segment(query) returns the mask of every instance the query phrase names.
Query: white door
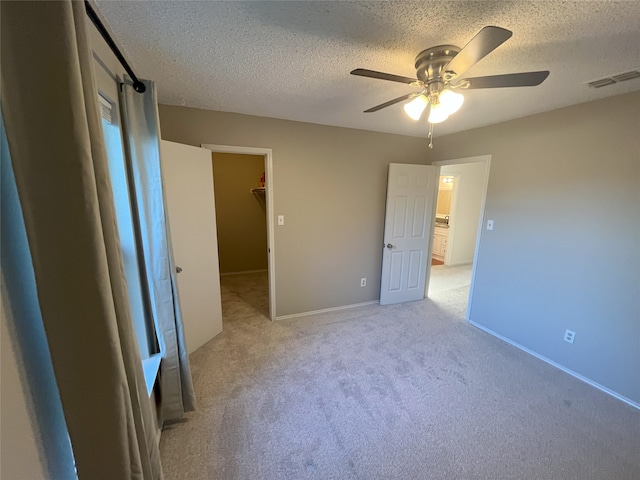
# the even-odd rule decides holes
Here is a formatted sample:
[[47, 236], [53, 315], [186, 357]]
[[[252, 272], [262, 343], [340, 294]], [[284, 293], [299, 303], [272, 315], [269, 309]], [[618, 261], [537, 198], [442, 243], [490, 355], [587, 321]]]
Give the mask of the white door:
[[178, 275], [178, 287], [188, 353], [191, 353], [222, 331], [222, 319], [213, 176], [211, 151], [205, 149], [162, 140], [161, 145], [161, 158], [174, 258], [177, 267], [183, 269]]
[[433, 226], [439, 167], [433, 166], [402, 164], [389, 164], [382, 268], [380, 301], [381, 305], [424, 299], [427, 283], [427, 272], [430, 264], [429, 249]]

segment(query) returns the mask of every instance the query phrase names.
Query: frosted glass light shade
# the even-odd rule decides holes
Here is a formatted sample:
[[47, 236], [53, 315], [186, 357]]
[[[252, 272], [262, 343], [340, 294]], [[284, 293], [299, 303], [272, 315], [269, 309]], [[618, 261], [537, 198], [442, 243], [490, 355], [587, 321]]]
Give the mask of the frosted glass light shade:
[[428, 99], [423, 95], [419, 95], [410, 102], [404, 105], [404, 109], [409, 117], [416, 121], [419, 120], [423, 112], [428, 104]]
[[448, 89], [445, 89], [440, 93], [439, 98], [440, 105], [447, 111], [448, 115], [450, 115], [458, 111], [462, 105], [464, 101], [464, 96], [461, 94]]
[[439, 104], [432, 104], [431, 107], [429, 116], [428, 121], [430, 123], [440, 123], [447, 119], [449, 115], [446, 109], [442, 104], [438, 103]]

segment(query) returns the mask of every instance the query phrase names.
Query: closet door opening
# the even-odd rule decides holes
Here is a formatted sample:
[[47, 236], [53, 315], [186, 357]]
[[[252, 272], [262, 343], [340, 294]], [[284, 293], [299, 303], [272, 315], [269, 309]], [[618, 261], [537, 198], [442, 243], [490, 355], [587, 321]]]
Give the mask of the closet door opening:
[[270, 150], [262, 149], [247, 149], [242, 147], [202, 146], [211, 150], [216, 210], [216, 221], [223, 313], [223, 322], [232, 321], [236, 316], [244, 318], [253, 317], [257, 320], [275, 318], [275, 310], [272, 261], [273, 247], [270, 222], [271, 194]]

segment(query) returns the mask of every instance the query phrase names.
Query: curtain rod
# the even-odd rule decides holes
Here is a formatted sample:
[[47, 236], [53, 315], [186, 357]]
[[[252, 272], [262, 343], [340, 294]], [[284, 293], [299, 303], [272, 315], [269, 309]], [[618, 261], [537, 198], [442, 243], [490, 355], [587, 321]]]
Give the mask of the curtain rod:
[[146, 89], [145, 85], [140, 81], [134, 73], [124, 57], [111, 37], [98, 16], [87, 0], [85, 0], [85, 7], [88, 16], [112, 51], [133, 81], [133, 86], [134, 90], [140, 93], [144, 93]]

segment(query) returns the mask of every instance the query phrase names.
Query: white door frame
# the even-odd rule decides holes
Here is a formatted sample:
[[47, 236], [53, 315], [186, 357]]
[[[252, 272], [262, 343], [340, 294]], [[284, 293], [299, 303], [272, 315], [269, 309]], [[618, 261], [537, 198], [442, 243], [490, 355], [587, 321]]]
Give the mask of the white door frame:
[[216, 153], [225, 153], [255, 155], [263, 155], [265, 164], [265, 189], [267, 213], [266, 218], [268, 249], [268, 276], [269, 298], [269, 316], [270, 320], [274, 320], [276, 316], [275, 275], [275, 250], [274, 227], [273, 183], [273, 158], [272, 149], [268, 148], [239, 146], [222, 145], [212, 144], [201, 144], [201, 147]]
[[467, 309], [466, 314], [466, 321], [470, 322], [470, 315], [473, 298], [475, 278], [476, 274], [478, 252], [484, 223], [484, 219], [488, 182], [490, 173], [491, 155], [482, 155], [480, 156], [469, 157], [463, 158], [432, 162], [432, 165], [443, 166], [459, 164], [478, 163], [485, 163], [485, 174], [484, 185], [477, 231], [472, 270]]

